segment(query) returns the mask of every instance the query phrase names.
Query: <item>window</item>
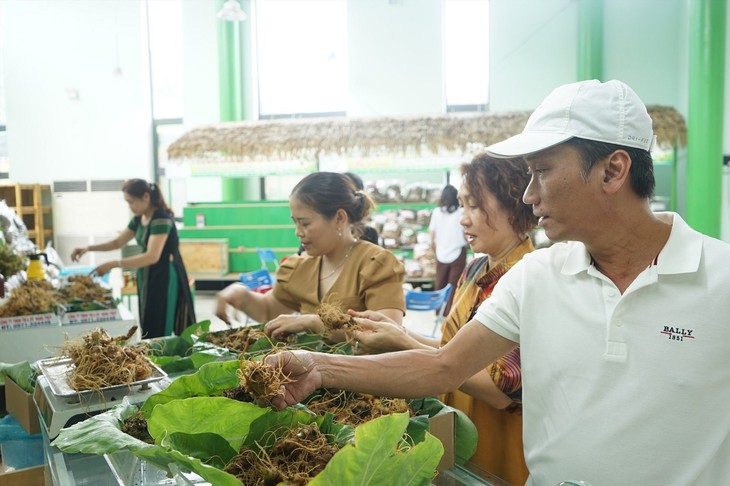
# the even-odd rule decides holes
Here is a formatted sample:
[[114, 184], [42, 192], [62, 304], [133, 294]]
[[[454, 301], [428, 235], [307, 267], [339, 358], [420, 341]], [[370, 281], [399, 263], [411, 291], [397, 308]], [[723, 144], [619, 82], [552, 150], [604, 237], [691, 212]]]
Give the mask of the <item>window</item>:
[[152, 85], [153, 119], [177, 119], [182, 118], [184, 113], [183, 94], [182, 9], [180, 0], [167, 0], [163, 1], [147, 0], [148, 24], [148, 36], [149, 42]]
[[257, 63], [259, 118], [271, 118], [329, 114], [344, 115], [347, 104], [347, 20], [346, 2], [342, 0], [257, 0], [255, 6], [255, 39]]
[[182, 6], [180, 0], [147, 0], [147, 23], [150, 60], [152, 110], [153, 120], [153, 142], [154, 146], [153, 161], [155, 176], [158, 180], [164, 175], [167, 162], [166, 148], [182, 133], [182, 118], [184, 111], [183, 85], [182, 20]]
[[[0, 36], [0, 179], [7, 179], [9, 176], [9, 162], [7, 150], [6, 121], [6, 101], [4, 78], [4, 70], [2, 36]], [[3, 20], [2, 11], [0, 8], [0, 33], [3, 29]]]
[[489, 21], [488, 0], [444, 0], [444, 62], [447, 111], [487, 111], [489, 97]]

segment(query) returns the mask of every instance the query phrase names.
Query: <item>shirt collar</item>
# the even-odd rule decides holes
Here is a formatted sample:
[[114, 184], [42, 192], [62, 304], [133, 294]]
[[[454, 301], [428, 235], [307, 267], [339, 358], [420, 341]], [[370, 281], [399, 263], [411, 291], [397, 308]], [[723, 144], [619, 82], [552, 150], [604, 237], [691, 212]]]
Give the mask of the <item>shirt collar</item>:
[[[655, 213], [657, 217], [672, 224], [670, 235], [667, 242], [656, 259], [657, 274], [675, 274], [697, 272], [702, 254], [702, 235], [693, 229], [683, 220], [679, 214], [672, 212]], [[567, 256], [560, 273], [567, 275], [574, 275], [583, 271], [587, 271], [591, 264], [592, 259], [582, 242], [568, 242], [569, 247]]]

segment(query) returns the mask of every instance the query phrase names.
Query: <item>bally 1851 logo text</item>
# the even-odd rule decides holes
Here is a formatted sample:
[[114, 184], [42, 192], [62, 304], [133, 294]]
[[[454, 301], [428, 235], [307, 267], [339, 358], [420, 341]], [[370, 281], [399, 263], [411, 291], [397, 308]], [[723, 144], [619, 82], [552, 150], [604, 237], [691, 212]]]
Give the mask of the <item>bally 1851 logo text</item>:
[[687, 339], [694, 339], [693, 333], [694, 329], [689, 329], [667, 326], [663, 326], [663, 330], [659, 332], [666, 335], [668, 339], [676, 341], [683, 341]]

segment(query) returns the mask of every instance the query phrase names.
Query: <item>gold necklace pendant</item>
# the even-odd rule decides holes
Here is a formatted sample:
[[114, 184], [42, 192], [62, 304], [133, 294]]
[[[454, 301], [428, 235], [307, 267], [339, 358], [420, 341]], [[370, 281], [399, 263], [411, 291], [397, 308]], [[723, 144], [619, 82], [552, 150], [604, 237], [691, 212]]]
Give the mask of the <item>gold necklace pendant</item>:
[[357, 241], [354, 241], [350, 246], [344, 257], [340, 263], [332, 269], [332, 271], [327, 275], [323, 277], [320, 277], [319, 280], [322, 281], [327, 279], [331, 277], [343, 266], [347, 259], [350, 255]]

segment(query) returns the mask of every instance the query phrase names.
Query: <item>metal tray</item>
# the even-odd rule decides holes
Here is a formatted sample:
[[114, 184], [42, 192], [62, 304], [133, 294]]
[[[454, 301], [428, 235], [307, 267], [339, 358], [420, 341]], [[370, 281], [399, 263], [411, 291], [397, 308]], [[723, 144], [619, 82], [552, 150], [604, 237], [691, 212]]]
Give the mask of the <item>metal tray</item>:
[[53, 394], [57, 396], [75, 396], [96, 393], [101, 393], [125, 389], [130, 390], [134, 387], [139, 386], [145, 387], [149, 383], [155, 382], [167, 377], [166, 373], [148, 359], [149, 364], [153, 367], [153, 373], [146, 379], [132, 382], [133, 383], [103, 387], [98, 390], [84, 390], [78, 391], [71, 388], [67, 381], [67, 372], [72, 368], [72, 359], [69, 357], [60, 357], [48, 359], [38, 361], [38, 365], [46, 379]]

